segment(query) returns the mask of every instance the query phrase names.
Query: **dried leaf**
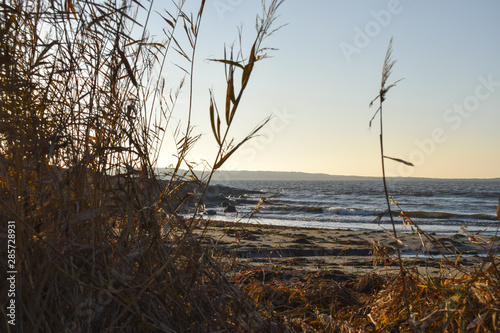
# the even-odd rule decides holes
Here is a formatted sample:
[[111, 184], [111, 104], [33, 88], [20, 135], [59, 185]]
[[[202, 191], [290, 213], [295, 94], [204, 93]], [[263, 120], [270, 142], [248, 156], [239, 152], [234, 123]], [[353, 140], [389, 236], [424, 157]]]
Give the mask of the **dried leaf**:
[[175, 28], [175, 23], [174, 25], [175, 20], [173, 21], [167, 18], [162, 15], [159, 16], [173, 28]]
[[68, 8], [68, 12], [71, 11], [75, 19], [78, 19], [76, 13], [75, 9], [73, 5], [73, 2], [70, 0], [67, 1]]
[[236, 100], [235, 101], [234, 90], [234, 81], [233, 79], [234, 75], [234, 71], [231, 67], [229, 74], [229, 78], [227, 83], [226, 102], [226, 121], [228, 126], [231, 122], [232, 118], [230, 118], [231, 102], [234, 104]]
[[47, 44], [40, 54], [39, 55], [33, 67], [36, 67], [43, 64], [42, 61], [44, 58], [45, 60], [45, 56], [52, 46], [53, 46], [58, 42], [56, 41], [52, 41], [51, 43]]
[[190, 62], [191, 62], [191, 60], [187, 54], [184, 51], [180, 45], [175, 38], [172, 38], [177, 47], [174, 47], [174, 50], [179, 53], [179, 54]]
[[232, 60], [220, 59], [209, 59], [209, 61], [219, 62], [224, 63], [224, 64], [238, 67], [242, 69], [245, 67], [238, 62]]
[[249, 80], [254, 64], [257, 60], [256, 54], [255, 51], [256, 47], [256, 43], [254, 43], [251, 50], [249, 59], [248, 63], [244, 68], [244, 70], [242, 76], [242, 87], [246, 86]]
[[415, 166], [411, 163], [398, 158], [395, 158], [383, 155], [385, 156], [383, 157], [397, 162], [402, 163], [409, 166]]
[[488, 228], [485, 229], [481, 231], [475, 232], [477, 233], [472, 233], [468, 231], [467, 232], [466, 226], [462, 225], [461, 228], [464, 233], [468, 235], [469, 241], [476, 244], [488, 244], [492, 242], [479, 236], [480, 234], [485, 232]]
[[270, 120], [271, 118], [269, 117], [262, 123], [258, 126], [246, 137], [234, 147], [227, 153], [219, 159], [219, 161], [214, 165], [213, 170], [216, 170], [220, 168], [234, 152], [235, 152], [245, 143], [249, 140], [253, 138]]
[[221, 146], [220, 131], [220, 118], [217, 110], [217, 126], [215, 116], [216, 112], [216, 105], [211, 92], [210, 101], [210, 118], [212, 130], [215, 138], [220, 147]]
[[133, 84], [137, 89], [138, 85], [138, 84], [135, 78], [135, 76], [129, 63], [124, 52], [118, 48], [116, 48], [117, 51], [121, 58], [122, 62], [124, 65], [127, 72], [128, 76]]
[[[193, 49], [194, 47], [194, 43], [193, 38], [191, 34], [189, 29], [185, 23], [184, 24], [184, 28], [186, 32], [186, 37], [187, 35], [190, 44]], [[193, 25], [191, 25], [192, 30], [193, 29]]]
[[384, 229], [387, 234], [395, 241], [399, 244], [402, 245], [403, 243], [400, 239], [396, 238], [392, 232], [388, 230], [386, 230]]
[[389, 211], [388, 209], [378, 215], [376, 219], [372, 222], [375, 223], [380, 224], [381, 221], [384, 215], [385, 216]]
[[[369, 127], [371, 128], [373, 120], [374, 120], [376, 116], [379, 112], [381, 110], [380, 106], [374, 114], [369, 123]], [[372, 103], [369, 105], [371, 106], [373, 102], [372, 100]]]

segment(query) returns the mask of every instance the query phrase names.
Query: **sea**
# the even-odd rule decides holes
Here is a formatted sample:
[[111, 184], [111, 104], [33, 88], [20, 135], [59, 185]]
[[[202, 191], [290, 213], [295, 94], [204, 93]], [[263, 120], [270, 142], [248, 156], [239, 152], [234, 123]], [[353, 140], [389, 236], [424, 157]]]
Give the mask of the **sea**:
[[[382, 180], [361, 180], [295, 181], [250, 180], [240, 181], [236, 180], [213, 182], [218, 194], [236, 207], [238, 213], [225, 213], [223, 205], [212, 207], [212, 219], [241, 222], [297, 227], [362, 230], [392, 230], [392, 224], [387, 209], [387, 204]], [[500, 224], [497, 215], [500, 191], [500, 179], [488, 180], [429, 180], [395, 179], [388, 179], [388, 190], [392, 200], [391, 208], [397, 230], [401, 232], [415, 232], [417, 226], [422, 230], [441, 234], [478, 233], [485, 235], [496, 235]], [[413, 223], [405, 222], [401, 209]], [[263, 203], [257, 210], [256, 207], [259, 202]]]

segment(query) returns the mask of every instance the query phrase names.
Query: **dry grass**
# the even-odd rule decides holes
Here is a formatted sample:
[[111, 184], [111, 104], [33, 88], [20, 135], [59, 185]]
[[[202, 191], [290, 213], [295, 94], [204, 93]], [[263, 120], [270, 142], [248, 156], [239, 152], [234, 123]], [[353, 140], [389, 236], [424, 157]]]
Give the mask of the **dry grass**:
[[[244, 264], [233, 258], [227, 272], [229, 279], [257, 308], [260, 315], [277, 332], [495, 332], [499, 330], [500, 293], [499, 270], [498, 243], [484, 244], [489, 257], [474, 260], [475, 264], [460, 258], [460, 253], [445, 258], [421, 260], [416, 267], [411, 259], [403, 261], [404, 275], [398, 273], [399, 269], [390, 268], [399, 258], [389, 254], [386, 247], [377, 242], [373, 245], [373, 260], [379, 267], [371, 273], [357, 273], [351, 270], [340, 270], [342, 265], [325, 268], [302, 268], [301, 260], [309, 260], [305, 258], [291, 258], [285, 266], [283, 260], [269, 258], [259, 263], [252, 261]], [[435, 240], [423, 240], [429, 248]], [[434, 246], [443, 246], [436, 242]]]
[[[200, 0], [198, 11], [193, 14], [183, 11], [184, 1], [178, 2], [171, 11], [162, 14], [165, 24], [163, 40], [152, 40], [148, 33], [148, 18], [153, 14], [153, 3], [134, 1], [27, 1], [9, 0], [1, 3], [0, 24], [1, 95], [0, 106], [0, 200], [2, 220], [16, 222], [17, 326], [2, 325], [1, 331], [46, 332], [190, 332], [264, 330], [266, 326], [253, 307], [227, 279], [216, 262], [207, 254], [191, 231], [192, 223], [178, 216], [181, 209], [192, 202], [190, 188], [194, 184], [205, 187], [206, 179], [198, 180], [192, 173], [180, 174], [180, 168], [197, 139], [191, 123], [191, 104], [184, 114], [185, 124], [177, 126], [175, 141], [179, 162], [165, 182], [159, 181], [155, 169], [167, 128], [171, 127], [172, 113], [185, 79], [169, 93], [162, 72], [172, 52], [182, 55], [185, 62], [178, 65], [187, 73], [192, 97], [193, 65], [205, 2]], [[249, 81], [254, 64], [266, 55], [260, 44], [269, 34], [279, 2], [273, 1], [266, 9], [262, 20], [258, 21], [256, 42], [244, 68], [244, 86]], [[214, 169], [222, 165], [233, 151], [225, 137], [217, 140], [221, 148]], [[1, 297], [6, 300], [7, 286], [2, 283]], [[0, 234], [7, 235], [7, 224], [2, 222]], [[237, 107], [233, 100], [231, 123], [235, 118]], [[2, 237], [2, 252], [6, 247], [6, 237]], [[1, 269], [7, 271], [6, 261], [2, 260]]]
[[[265, 280], [260, 271], [244, 270], [234, 259], [210, 256], [192, 230], [198, 225], [195, 216], [185, 219], [178, 214], [187, 205], [199, 210], [201, 199], [192, 197], [192, 187], [201, 186], [203, 194], [212, 174], [245, 142], [252, 138], [266, 121], [240, 142], [232, 141], [227, 134], [236, 118], [238, 106], [256, 63], [265, 57], [264, 39], [270, 35], [280, 1], [270, 1], [257, 25], [257, 35], [247, 59], [230, 49], [217, 61], [225, 66], [227, 83], [223, 113], [219, 114], [214, 92], [211, 96], [209, 111], [213, 132], [219, 151], [204, 179], [199, 179], [190, 171], [181, 174], [180, 168], [197, 139], [191, 123], [191, 103], [185, 114], [187, 121], [183, 126], [178, 125], [175, 140], [179, 161], [165, 183], [158, 180], [155, 167], [180, 91], [186, 84], [184, 80], [170, 94], [161, 73], [172, 51], [180, 55], [187, 61], [180, 66], [187, 72], [191, 96], [194, 61], [205, 1], [201, 1], [197, 13], [184, 13], [182, 0], [172, 11], [162, 14], [166, 25], [164, 40], [155, 42], [148, 37], [147, 22], [137, 22], [135, 18], [153, 15], [151, 4], [134, 1], [30, 1], [8, 0], [0, 4], [0, 152], [0, 216], [3, 221], [13, 220], [16, 224], [17, 326], [3, 325], [1, 331], [50, 332], [357, 332], [369, 331], [390, 332], [495, 332], [500, 330], [500, 266], [496, 249], [489, 247], [489, 264], [470, 270], [461, 267], [456, 276], [428, 277], [402, 265], [399, 276], [371, 274], [360, 276], [321, 272], [287, 277], [276, 270]], [[388, 253], [375, 243], [374, 254], [380, 265]], [[6, 247], [7, 226], [0, 224], [2, 254]], [[3, 283], [0, 296], [6, 299], [8, 285]], [[382, 102], [388, 89], [383, 81], [380, 98]], [[6, 260], [1, 260], [1, 271], [7, 271]], [[458, 268], [457, 260], [450, 260], [447, 265]]]

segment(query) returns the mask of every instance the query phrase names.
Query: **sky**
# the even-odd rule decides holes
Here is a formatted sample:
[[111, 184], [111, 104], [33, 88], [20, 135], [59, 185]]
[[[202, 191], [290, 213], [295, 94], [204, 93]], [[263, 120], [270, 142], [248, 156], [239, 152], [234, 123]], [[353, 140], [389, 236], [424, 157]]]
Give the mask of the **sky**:
[[[380, 176], [381, 172], [378, 117], [369, 128], [369, 122], [377, 108], [368, 105], [378, 94], [384, 58], [389, 41], [393, 38], [393, 57], [396, 61], [390, 81], [404, 79], [389, 91], [383, 108], [384, 150], [386, 155], [413, 163], [414, 167], [386, 160], [386, 171], [389, 176], [445, 178], [500, 178], [500, 20], [500, 1], [429, 0], [349, 1], [310, 1], [286, 0], [279, 9], [275, 26], [286, 25], [266, 40], [263, 45], [278, 49], [267, 52], [271, 57], [257, 63], [230, 132], [237, 140], [243, 138], [266, 117], [273, 115], [272, 119], [256, 138], [244, 145], [222, 168], [228, 170], [252, 170], [293, 171], [339, 175]], [[209, 89], [213, 90], [219, 109], [223, 109], [225, 94], [224, 65], [206, 60], [223, 57], [224, 47], [238, 40], [238, 28], [242, 29], [243, 53], [248, 55], [255, 33], [255, 16], [261, 12], [261, 0], [207, 0], [195, 60], [193, 111], [194, 133], [202, 136], [187, 158], [194, 163], [212, 163], [218, 148], [209, 125]], [[175, 121], [185, 124], [188, 95], [184, 89], [173, 115]], [[160, 168], [175, 162], [175, 149], [166, 142], [158, 162]], [[165, 73], [168, 82], [175, 86], [178, 73]], [[154, 18], [151, 26], [157, 29], [165, 24]], [[197, 2], [188, 0], [188, 6]]]

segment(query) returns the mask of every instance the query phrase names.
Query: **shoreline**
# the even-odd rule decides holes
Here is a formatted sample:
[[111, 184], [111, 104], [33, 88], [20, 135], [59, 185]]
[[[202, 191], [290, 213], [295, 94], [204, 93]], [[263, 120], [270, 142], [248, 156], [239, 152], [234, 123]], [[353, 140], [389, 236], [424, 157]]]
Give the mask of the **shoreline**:
[[[237, 215], [232, 216], [227, 214], [214, 216], [200, 214], [198, 218], [203, 219], [207, 219], [216, 223], [224, 223], [240, 225], [251, 225], [268, 227], [273, 228], [297, 228], [325, 230], [336, 230], [357, 232], [366, 231], [375, 231], [375, 232], [387, 230], [392, 233], [392, 224], [386, 221], [379, 223], [374, 222], [346, 221], [338, 221], [330, 222], [335, 226], [320, 226], [316, 225], [308, 226], [307, 224], [316, 222], [304, 220], [302, 226], [295, 225], [298, 220], [279, 220], [277, 223], [269, 222], [274, 220], [259, 219], [259, 215], [250, 219], [255, 222], [240, 222], [244, 219], [248, 220], [247, 215], [237, 221], [232, 219], [238, 219]], [[420, 229], [429, 234], [434, 235], [454, 236], [460, 234], [467, 237], [463, 231], [462, 226], [466, 227], [468, 233], [478, 233], [483, 237], [492, 237], [496, 236], [500, 237], [500, 224], [497, 223], [489, 226], [463, 225], [454, 224], [446, 229], [434, 231], [425, 230], [430, 226], [435, 227], [442, 227], [442, 224], [437, 225], [419, 224]], [[398, 222], [396, 224], [396, 230], [398, 234], [413, 234], [418, 232]]]
[[[199, 220], [194, 233], [202, 236], [202, 243], [213, 256], [228, 256], [240, 265], [246, 267], [266, 269], [277, 267], [311, 272], [337, 270], [351, 274], [360, 274], [378, 272], [386, 272], [397, 273], [399, 269], [396, 251], [396, 241], [388, 232], [382, 231], [333, 229], [290, 226], [291, 227], [239, 222], [232, 222], [209, 220]], [[399, 233], [401, 257], [405, 266], [431, 276], [450, 275], [460, 271], [472, 269], [478, 265], [489, 265], [488, 252], [498, 255], [500, 242], [498, 238], [486, 237], [490, 243], [484, 244], [471, 242], [467, 236], [440, 234], [432, 235], [430, 240], [416, 233]]]
[[[263, 224], [304, 226], [323, 229], [378, 230], [383, 228], [392, 230], [392, 224], [387, 215], [380, 219], [385, 206], [382, 190], [378, 185], [371, 182], [317, 181], [319, 182], [269, 181], [231, 181], [211, 185], [211, 190], [204, 203], [207, 210], [206, 218], [234, 222], [240, 221], [240, 217], [254, 214], [251, 223], [257, 222]], [[498, 220], [496, 216], [498, 200], [498, 184], [488, 182], [482, 183], [472, 181], [468, 183], [452, 182], [442, 182], [435, 180], [429, 182], [415, 182], [399, 181], [392, 186], [392, 191], [407, 216], [425, 232], [452, 235], [463, 233], [462, 226], [466, 226], [468, 233], [477, 233], [487, 229], [483, 235], [494, 236], [498, 231]], [[396, 225], [397, 233], [412, 233], [409, 227], [403, 225], [399, 210], [394, 208], [394, 216], [398, 216]], [[226, 213], [225, 208], [226, 203], [234, 206], [232, 212], [238, 212], [238, 216]]]

